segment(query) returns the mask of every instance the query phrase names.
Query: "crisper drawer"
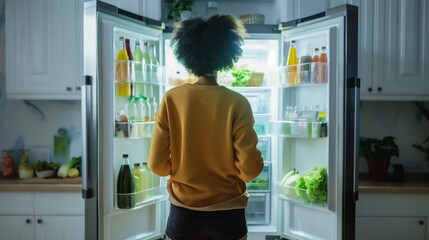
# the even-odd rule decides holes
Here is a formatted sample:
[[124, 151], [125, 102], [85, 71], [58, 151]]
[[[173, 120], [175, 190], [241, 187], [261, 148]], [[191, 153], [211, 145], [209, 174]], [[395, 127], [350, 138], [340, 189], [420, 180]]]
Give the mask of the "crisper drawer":
[[268, 113], [270, 112], [271, 98], [271, 90], [266, 88], [248, 89], [250, 88], [241, 88], [236, 90], [246, 97], [250, 104], [252, 109], [253, 113], [259, 114]]
[[245, 210], [247, 223], [250, 225], [266, 225], [270, 223], [270, 194], [268, 193], [257, 193], [251, 192], [250, 195], [247, 208]]
[[267, 163], [264, 166], [263, 171], [254, 179], [246, 183], [247, 187], [248, 192], [261, 191], [265, 192], [270, 191], [271, 168], [271, 165]]

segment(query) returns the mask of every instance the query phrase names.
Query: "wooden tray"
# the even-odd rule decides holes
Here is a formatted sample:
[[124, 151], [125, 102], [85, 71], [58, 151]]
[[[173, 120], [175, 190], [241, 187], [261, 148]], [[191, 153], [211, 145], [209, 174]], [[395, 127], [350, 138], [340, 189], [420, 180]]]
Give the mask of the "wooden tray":
[[71, 178], [41, 178], [33, 177], [35, 178], [30, 178], [19, 180], [23, 182], [21, 183], [32, 184], [80, 184], [82, 183], [82, 179], [81, 177]]

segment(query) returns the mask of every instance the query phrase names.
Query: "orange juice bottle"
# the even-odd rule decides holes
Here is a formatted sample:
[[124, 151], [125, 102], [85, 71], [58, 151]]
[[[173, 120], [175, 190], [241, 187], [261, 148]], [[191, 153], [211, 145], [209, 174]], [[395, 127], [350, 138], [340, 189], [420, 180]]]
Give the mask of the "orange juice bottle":
[[116, 61], [116, 71], [117, 91], [117, 95], [122, 97], [123, 96], [129, 96], [131, 95], [131, 91], [130, 84], [128, 78], [128, 56], [127, 51], [125, 47], [125, 40], [123, 36], [119, 37], [120, 44], [120, 48], [117, 54]]
[[288, 75], [288, 83], [292, 85], [298, 84], [299, 82], [298, 72], [297, 69], [298, 59], [297, 54], [296, 45], [295, 41], [291, 41], [291, 46], [290, 44], [288, 59], [287, 63]]
[[319, 73], [318, 83], [326, 83], [327, 81], [327, 58], [326, 47], [322, 45], [319, 60], [320, 64], [319, 62], [318, 75]]

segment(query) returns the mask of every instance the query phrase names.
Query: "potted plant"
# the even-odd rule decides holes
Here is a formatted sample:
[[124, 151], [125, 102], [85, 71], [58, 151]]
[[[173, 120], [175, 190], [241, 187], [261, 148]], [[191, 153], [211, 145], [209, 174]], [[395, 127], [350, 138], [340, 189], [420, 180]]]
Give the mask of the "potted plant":
[[416, 148], [418, 150], [424, 154], [425, 154], [425, 159], [429, 161], [429, 145], [427, 144], [426, 145], [428, 146], [424, 146], [423, 144], [428, 143], [429, 143], [429, 137], [428, 137], [422, 142], [424, 143], [420, 144], [415, 143], [417, 144], [412, 144], [412, 147]]
[[368, 165], [368, 169], [371, 180], [382, 181], [386, 179], [391, 157], [394, 156], [399, 157], [399, 148], [394, 140], [395, 138], [391, 136], [387, 136], [382, 139], [371, 138], [361, 139], [359, 147], [360, 147], [359, 152], [360, 156], [367, 160]]
[[165, 0], [168, 10], [167, 19], [170, 20], [177, 21], [181, 19], [186, 19], [190, 17], [191, 10], [195, 0]]

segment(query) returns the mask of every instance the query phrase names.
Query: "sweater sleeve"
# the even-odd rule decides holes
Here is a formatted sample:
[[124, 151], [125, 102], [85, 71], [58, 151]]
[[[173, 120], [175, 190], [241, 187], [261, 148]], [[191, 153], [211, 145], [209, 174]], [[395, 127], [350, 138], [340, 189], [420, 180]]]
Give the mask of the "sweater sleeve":
[[167, 176], [171, 174], [171, 165], [170, 142], [170, 134], [167, 115], [167, 111], [165, 101], [162, 101], [159, 107], [155, 117], [155, 124], [153, 133], [151, 141], [151, 146], [149, 154], [148, 165], [152, 171], [156, 174], [160, 176]]
[[241, 179], [245, 181], [249, 181], [255, 178], [262, 172], [263, 168], [263, 158], [260, 151], [257, 147], [258, 139], [257, 135], [253, 128], [254, 121], [250, 106], [249, 106], [247, 111], [237, 120], [242, 122], [237, 124], [234, 130], [234, 134], [233, 141], [235, 157], [235, 163], [237, 170], [238, 175]]

